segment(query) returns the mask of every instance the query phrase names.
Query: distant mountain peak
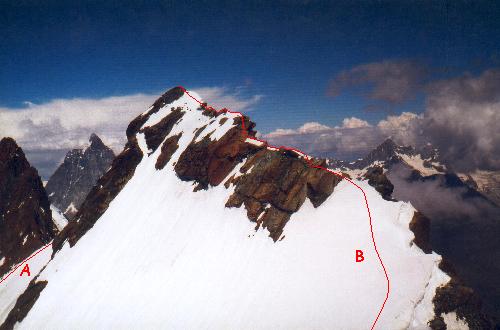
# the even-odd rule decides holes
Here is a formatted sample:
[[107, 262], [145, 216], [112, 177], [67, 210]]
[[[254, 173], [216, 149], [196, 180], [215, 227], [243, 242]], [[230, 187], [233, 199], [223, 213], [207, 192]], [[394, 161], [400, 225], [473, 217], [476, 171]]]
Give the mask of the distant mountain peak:
[[356, 177], [360, 177], [364, 174], [358, 171], [364, 170], [374, 166], [380, 166], [386, 170], [396, 164], [403, 164], [417, 171], [423, 176], [428, 176], [445, 172], [446, 167], [439, 162], [439, 151], [431, 145], [427, 145], [419, 149], [409, 146], [398, 145], [391, 138], [387, 138], [365, 157], [352, 162], [348, 162], [340, 160], [329, 160], [329, 167], [344, 170]]
[[380, 149], [380, 147], [389, 148], [397, 148], [398, 146], [392, 139], [391, 137], [387, 137], [379, 146]]
[[92, 133], [89, 139], [90, 144], [90, 148], [100, 149], [104, 149], [108, 147], [106, 146], [98, 135], [94, 133]]
[[[65, 215], [71, 218], [80, 206], [89, 191], [101, 176], [109, 167], [114, 157], [113, 151], [105, 145], [97, 134], [92, 133], [89, 139], [90, 145], [84, 149], [74, 149], [68, 152], [63, 162], [50, 178], [46, 186], [51, 201], [55, 206], [61, 210], [68, 210]], [[73, 208], [67, 208], [72, 204]]]

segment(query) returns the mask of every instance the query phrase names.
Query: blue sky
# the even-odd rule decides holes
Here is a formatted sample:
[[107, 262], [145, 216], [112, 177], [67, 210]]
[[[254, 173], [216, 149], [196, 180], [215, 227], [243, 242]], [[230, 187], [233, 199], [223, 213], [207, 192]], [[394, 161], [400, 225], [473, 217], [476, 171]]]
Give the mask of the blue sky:
[[[487, 67], [498, 55], [500, 28], [498, 3], [441, 2], [328, 2], [304, 1], [235, 3], [231, 2], [153, 2], [134, 1], [97, 3], [72, 1], [37, 4], [28, 1], [23, 5], [2, 2], [0, 6], [0, 68], [0, 105], [6, 107], [22, 106], [23, 101], [42, 103], [55, 98], [94, 97], [140, 93], [158, 93], [172, 86], [180, 84], [188, 88], [211, 86], [223, 86], [230, 89], [241, 87], [242, 95], [265, 95], [251, 114], [260, 129], [267, 132], [277, 127], [296, 127], [307, 121], [320, 121], [328, 125], [336, 125], [345, 117], [354, 116], [374, 122], [387, 115], [381, 111], [366, 112], [366, 100], [355, 93], [346, 92], [335, 98], [326, 96], [327, 84], [340, 72], [361, 64], [396, 59], [414, 59], [436, 68], [447, 68], [450, 72], [473, 71]], [[416, 101], [399, 104], [393, 111], [422, 111], [422, 99], [417, 97]]]

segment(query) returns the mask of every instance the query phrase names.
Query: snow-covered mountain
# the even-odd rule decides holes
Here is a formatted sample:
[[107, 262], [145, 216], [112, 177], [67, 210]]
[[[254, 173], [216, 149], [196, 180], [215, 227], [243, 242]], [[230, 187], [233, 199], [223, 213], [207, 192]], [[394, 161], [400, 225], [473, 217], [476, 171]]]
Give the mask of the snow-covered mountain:
[[[376, 329], [461, 329], [491, 326], [479, 310], [472, 292], [446, 273], [446, 264], [428, 246], [428, 222], [409, 203], [386, 200], [365, 181], [351, 181], [321, 169], [326, 163], [293, 151], [274, 148], [255, 139], [254, 124], [246, 117], [227, 111], [215, 112], [195, 100], [201, 97], [175, 87], [163, 95], [146, 111], [131, 122], [127, 130], [128, 143], [88, 195], [75, 217], [55, 240], [51, 248], [53, 259], [41, 256], [45, 265], [21, 295], [0, 313], [4, 328], [70, 328], [76, 324], [81, 328], [284, 329], [367, 329], [376, 322]], [[13, 285], [1, 299], [14, 296], [16, 279], [9, 278], [5, 286]], [[356, 250], [363, 250], [364, 261], [356, 262]]]
[[478, 191], [489, 198], [493, 202], [500, 207], [500, 171], [475, 170], [475, 171], [466, 174], [464, 173], [459, 173], [458, 175], [463, 182], [468, 185], [472, 188]]
[[431, 146], [417, 150], [410, 146], [398, 146], [392, 139], [388, 138], [365, 157], [352, 162], [348, 162], [340, 160], [330, 159], [328, 161], [329, 167], [343, 170], [351, 176], [358, 178], [363, 176], [370, 167], [380, 166], [386, 170], [397, 164], [401, 164], [417, 172], [423, 176], [428, 176], [436, 174], [441, 174], [446, 172], [446, 166], [439, 162], [439, 152]]
[[[433, 248], [440, 254], [452, 262], [459, 276], [479, 293], [488, 312], [500, 319], [500, 283], [498, 279], [500, 264], [491, 262], [491, 260], [500, 260], [500, 245], [497, 238], [500, 234], [500, 208], [491, 201], [480, 189], [470, 175], [456, 174], [440, 163], [438, 151], [429, 146], [423, 150], [416, 150], [410, 147], [396, 145], [392, 140], [388, 139], [364, 158], [351, 163], [333, 160], [329, 160], [329, 166], [335, 169], [344, 171], [353, 177], [364, 179], [387, 198], [411, 202], [417, 209], [430, 218], [430, 241]], [[490, 176], [485, 175], [476, 180], [484, 184], [488, 183], [490, 188], [496, 187]]]
[[109, 167], [115, 155], [111, 149], [106, 146], [96, 134], [92, 134], [89, 139], [90, 145], [82, 149], [74, 149], [68, 152], [63, 162], [49, 179], [45, 187], [48, 193], [51, 203], [61, 210], [62, 210], [66, 217], [71, 218], [75, 215], [88, 193], [97, 181]]

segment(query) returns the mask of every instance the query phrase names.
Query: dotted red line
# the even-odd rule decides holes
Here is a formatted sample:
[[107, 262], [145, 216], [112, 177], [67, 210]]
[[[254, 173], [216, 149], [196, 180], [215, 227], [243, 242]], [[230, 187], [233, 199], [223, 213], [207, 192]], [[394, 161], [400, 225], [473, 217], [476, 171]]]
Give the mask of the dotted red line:
[[51, 245], [52, 245], [52, 242], [49, 243], [41, 248], [29, 257], [23, 261], [24, 262], [18, 264], [12, 271], [3, 278], [1, 279], [0, 284], [3, 282], [12, 274], [22, 265], [23, 265], [28, 261], [37, 255]]
[[267, 141], [258, 139], [248, 135], [248, 132], [245, 127], [244, 115], [240, 112], [232, 111], [225, 109], [217, 110], [203, 103], [192, 95], [182, 86], [177, 86], [191, 98], [200, 104], [204, 109], [215, 112], [216, 114], [228, 112], [240, 116], [242, 121], [243, 138], [254, 140], [264, 144], [267, 147], [295, 152], [303, 156], [306, 162], [310, 167], [324, 170], [337, 176], [349, 182], [362, 192], [369, 220], [370, 229], [373, 246], [385, 275], [387, 286], [386, 296], [375, 319], [372, 324], [370, 329], [374, 329], [388, 300], [390, 291], [390, 282], [388, 274], [377, 247], [373, 230], [372, 219], [367, 197], [365, 191], [357, 184], [341, 173], [338, 173], [330, 169], [312, 163], [313, 157], [309, 156], [305, 153], [295, 148], [283, 146], [278, 147], [270, 145]]

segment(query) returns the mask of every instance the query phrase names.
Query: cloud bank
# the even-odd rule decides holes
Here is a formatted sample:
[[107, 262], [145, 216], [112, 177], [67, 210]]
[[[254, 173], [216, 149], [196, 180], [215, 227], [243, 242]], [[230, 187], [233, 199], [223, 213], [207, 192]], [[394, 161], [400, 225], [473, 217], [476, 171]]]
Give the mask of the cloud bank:
[[353, 117], [344, 119], [341, 126], [330, 127], [316, 122], [309, 122], [296, 129], [278, 129], [270, 133], [262, 136], [274, 145], [294, 146], [307, 153], [322, 157], [333, 157], [341, 159], [355, 159], [363, 156], [383, 140], [383, 135], [377, 127], [373, 127], [367, 122], [358, 118]]
[[484, 169], [500, 169], [500, 69], [491, 69], [485, 71], [477, 77], [467, 74], [461, 77], [437, 81], [426, 87], [428, 94], [425, 115], [422, 125], [422, 134], [428, 137], [429, 141], [440, 149], [443, 158], [452, 163], [456, 167], [465, 171], [477, 168]]
[[[126, 140], [125, 131], [127, 126], [131, 120], [144, 111], [156, 100], [161, 93], [155, 94], [137, 94], [121, 96], [113, 96], [95, 99], [87, 98], [55, 99], [43, 104], [35, 104], [27, 101], [24, 108], [12, 108], [0, 107], [0, 138], [7, 136], [13, 137], [23, 149], [32, 163], [46, 176], [51, 174], [54, 166], [62, 160], [61, 156], [68, 150], [81, 147], [86, 144], [91, 133], [97, 133], [104, 142], [116, 152], [120, 152]], [[261, 99], [261, 95], [246, 97], [242, 96], [240, 90], [232, 91], [222, 87], [203, 87], [194, 90], [208, 102], [216, 106], [224, 105], [233, 110], [239, 111], [243, 110], [247, 111]], [[54, 164], [49, 161], [55, 157]]]

